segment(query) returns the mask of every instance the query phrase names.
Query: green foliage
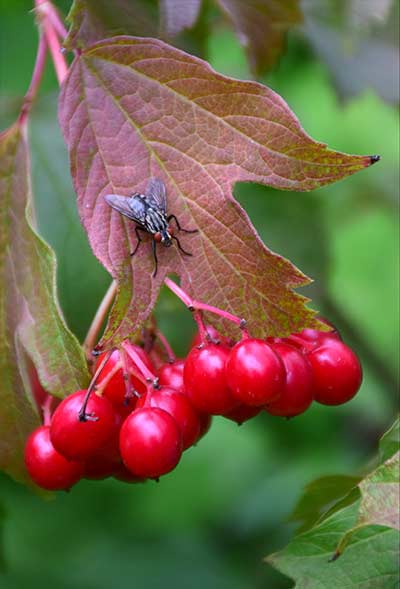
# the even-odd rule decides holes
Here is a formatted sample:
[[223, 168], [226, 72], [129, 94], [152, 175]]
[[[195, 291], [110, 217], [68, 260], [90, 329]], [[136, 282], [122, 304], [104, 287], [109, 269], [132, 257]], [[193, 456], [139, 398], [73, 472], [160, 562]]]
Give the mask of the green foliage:
[[24, 444], [27, 436], [39, 423], [34, 389], [29, 371], [28, 358], [34, 362], [42, 385], [55, 396], [63, 398], [68, 391], [79, 388], [87, 383], [88, 375], [82, 350], [73, 334], [67, 328], [59, 309], [55, 289], [55, 257], [49, 246], [38, 236], [33, 227], [28, 151], [23, 128], [16, 124], [0, 135], [0, 153], [1, 247], [2, 254], [0, 268], [1, 283], [0, 296], [0, 364], [2, 378], [0, 423], [1, 427], [0, 463], [3, 470], [19, 480], [27, 479], [22, 457]]
[[[305, 520], [300, 533], [294, 537], [285, 549], [268, 557], [267, 561], [296, 581], [296, 589], [303, 589], [311, 585], [317, 589], [347, 587], [361, 588], [372, 587], [382, 588], [395, 587], [400, 580], [398, 561], [400, 502], [399, 490], [400, 478], [400, 454], [397, 444], [396, 453], [379, 464], [377, 468], [360, 480], [353, 477], [325, 477], [308, 485], [291, 518]], [[385, 455], [393, 448], [391, 441], [394, 429], [398, 429], [398, 420], [381, 440], [381, 448], [385, 450]], [[339, 500], [328, 509], [328, 501]], [[352, 489], [355, 482], [359, 486]]]

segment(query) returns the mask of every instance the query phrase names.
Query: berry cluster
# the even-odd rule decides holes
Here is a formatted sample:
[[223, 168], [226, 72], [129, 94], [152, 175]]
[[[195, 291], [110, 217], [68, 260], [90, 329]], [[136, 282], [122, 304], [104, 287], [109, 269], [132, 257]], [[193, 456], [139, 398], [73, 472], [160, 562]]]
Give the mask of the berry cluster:
[[287, 338], [254, 339], [245, 333], [239, 342], [230, 342], [210, 326], [195, 338], [186, 359], [162, 362], [156, 347], [147, 354], [141, 346], [125, 342], [121, 348], [100, 356], [96, 365], [96, 373], [88, 390], [77, 391], [64, 399], [57, 407], [48, 423], [35, 430], [28, 439], [25, 450], [25, 461], [28, 472], [35, 483], [46, 489], [68, 489], [81, 478], [102, 479], [110, 476], [129, 482], [140, 482], [150, 478], [157, 479], [175, 468], [185, 450], [197, 443], [210, 427], [212, 415], [220, 415], [240, 424], [263, 411], [279, 416], [292, 417], [306, 411], [313, 400], [326, 405], [337, 405], [349, 401], [359, 389], [362, 378], [361, 366], [354, 352], [344, 344], [336, 330], [325, 332], [308, 329]]

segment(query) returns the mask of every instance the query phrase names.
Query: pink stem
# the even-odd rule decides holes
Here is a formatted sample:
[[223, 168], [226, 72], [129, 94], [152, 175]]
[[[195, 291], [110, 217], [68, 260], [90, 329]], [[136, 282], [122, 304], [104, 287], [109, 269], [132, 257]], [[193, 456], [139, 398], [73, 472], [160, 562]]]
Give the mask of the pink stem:
[[244, 337], [248, 337], [248, 333], [245, 327], [246, 323], [245, 320], [228, 312], [207, 304], [198, 301], [193, 299], [175, 283], [167, 277], [163, 281], [169, 289], [176, 294], [188, 308], [192, 311], [204, 311], [216, 314], [234, 323], [239, 326], [243, 333]]
[[61, 85], [67, 74], [68, 70], [68, 66], [64, 57], [61, 52], [61, 45], [55, 29], [52, 23], [51, 18], [49, 15], [49, 10], [50, 2], [47, 0], [35, 0], [35, 5], [45, 37], [46, 37], [47, 45], [51, 54], [58, 81], [60, 85]]
[[168, 362], [171, 363], [175, 361], [176, 357], [173, 350], [164, 334], [159, 330], [156, 330], [156, 335], [159, 340], [164, 348], [167, 354], [168, 358]]
[[46, 38], [41, 34], [39, 38], [39, 43], [33, 72], [29, 87], [24, 99], [18, 121], [21, 126], [25, 124], [28, 118], [32, 104], [37, 94], [39, 88], [45, 65], [47, 49]]
[[122, 344], [123, 349], [125, 349], [127, 353], [131, 358], [143, 375], [148, 382], [153, 382], [158, 381], [156, 377], [148, 368], [144, 363], [137, 352], [129, 342], [127, 339]]
[[68, 32], [61, 18], [60, 17], [56, 7], [54, 7], [52, 3], [48, 2], [47, 6], [48, 10], [48, 16], [51, 23], [57, 34], [62, 41], [64, 41], [68, 34]]
[[53, 398], [49, 393], [46, 398], [46, 399], [42, 405], [43, 421], [44, 425], [46, 426], [50, 426], [51, 420], [51, 407], [53, 399]]
[[201, 311], [194, 311], [193, 316], [193, 317], [196, 322], [202, 344], [206, 343], [208, 338], [208, 334], [207, 329], [205, 325]]
[[[132, 363], [128, 364], [128, 352], [123, 348], [121, 348], [120, 352], [122, 360], [123, 370], [124, 374], [132, 375], [133, 376], [145, 385], [147, 385], [147, 382], [145, 376], [135, 369], [132, 365]], [[140, 397], [140, 395], [132, 386], [130, 379], [129, 380], [129, 387], [132, 392], [135, 396]], [[125, 375], [124, 378], [125, 380]]]

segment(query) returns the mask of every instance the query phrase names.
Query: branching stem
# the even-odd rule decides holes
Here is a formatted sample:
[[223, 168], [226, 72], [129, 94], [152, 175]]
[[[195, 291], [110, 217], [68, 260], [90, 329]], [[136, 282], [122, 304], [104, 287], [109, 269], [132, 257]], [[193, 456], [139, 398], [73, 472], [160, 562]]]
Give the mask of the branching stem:
[[170, 279], [167, 277], [163, 280], [166, 285], [177, 297], [181, 299], [184, 304], [194, 313], [194, 317], [199, 326], [200, 335], [202, 338], [202, 330], [201, 325], [199, 322], [199, 315], [195, 312], [202, 311], [209, 312], [215, 314], [236, 324], [242, 331], [244, 337], [248, 337], [248, 333], [246, 329], [246, 322], [244, 319], [218, 308], [193, 299], [180, 287]]

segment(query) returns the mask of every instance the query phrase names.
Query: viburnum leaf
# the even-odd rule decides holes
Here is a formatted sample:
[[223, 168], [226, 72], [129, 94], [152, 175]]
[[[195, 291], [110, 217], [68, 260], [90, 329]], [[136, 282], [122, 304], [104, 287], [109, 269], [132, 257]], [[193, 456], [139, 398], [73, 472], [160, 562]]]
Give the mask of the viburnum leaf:
[[400, 97], [399, 64], [399, 37], [398, 33], [399, 13], [399, 2], [395, 0], [385, 0], [361, 3], [357, 0], [349, 0], [341, 4], [333, 0], [329, 0], [322, 3], [311, 0], [305, 0], [302, 5], [304, 10], [304, 32], [321, 60], [325, 62], [331, 73], [334, 85], [340, 97], [347, 98], [354, 96], [367, 89], [374, 89], [379, 96], [391, 103], [398, 104]]
[[[295, 589], [305, 589], [311, 586], [316, 589], [334, 589], [341, 587], [363, 589], [369, 587], [380, 589], [397, 586], [399, 579], [398, 559], [400, 498], [399, 497], [400, 454], [398, 451], [357, 483], [350, 491], [352, 477], [343, 477], [325, 477], [307, 486], [305, 492], [290, 519], [306, 519], [310, 512], [309, 508], [315, 496], [321, 506], [324, 493], [327, 499], [334, 497], [331, 492], [336, 487], [341, 489], [336, 495], [339, 500], [324, 513], [312, 526], [293, 538], [286, 548], [270, 556], [265, 560], [296, 581]], [[386, 441], [393, 431], [393, 426], [382, 438], [380, 446]], [[341, 485], [329, 484], [326, 492], [328, 478], [332, 481], [342, 479]], [[343, 497], [346, 485], [349, 492]]]
[[125, 34], [133, 35], [137, 34], [153, 36], [157, 34], [158, 26], [158, 18], [157, 11], [145, 0], [108, 0], [74, 0], [67, 19], [71, 26], [64, 44], [67, 49], [82, 48], [108, 37]]
[[319, 520], [322, 514], [326, 513], [332, 503], [337, 501], [351, 491], [359, 482], [361, 477], [346, 475], [332, 475], [319, 478], [313, 481], [306, 486], [302, 495], [290, 516], [289, 521], [300, 521], [302, 524], [298, 531], [302, 532], [310, 528], [315, 522]]
[[398, 452], [364, 479], [359, 485], [361, 493], [361, 502], [359, 516], [359, 524], [371, 523], [389, 526], [400, 530], [400, 497], [399, 493], [400, 475], [400, 452]]
[[23, 447], [27, 436], [39, 423], [33, 388], [29, 373], [29, 363], [33, 362], [39, 374], [41, 384], [50, 394], [61, 397], [87, 384], [88, 376], [85, 360], [79, 343], [67, 328], [61, 314], [56, 297], [55, 276], [55, 258], [51, 249], [35, 232], [32, 223], [29, 163], [26, 141], [22, 129], [16, 124], [0, 135], [0, 349], [0, 372], [2, 379], [0, 390], [0, 468], [18, 480], [27, 480], [23, 463]]
[[[59, 118], [70, 155], [72, 176], [78, 196], [78, 208], [94, 253], [118, 282], [119, 292], [101, 344], [114, 345], [139, 328], [154, 307], [160, 286], [167, 273], [180, 275], [182, 287], [194, 297], [250, 320], [250, 328], [253, 335], [286, 334], [315, 323], [312, 312], [304, 306], [306, 299], [292, 290], [310, 281], [288, 261], [268, 250], [259, 239], [246, 214], [232, 197], [232, 185], [238, 181], [257, 182], [287, 190], [310, 190], [341, 179], [376, 162], [376, 156], [354, 156], [332, 151], [309, 137], [281, 97], [261, 84], [239, 81], [219, 75], [205, 62], [155, 39], [120, 37], [101, 42], [83, 51], [71, 67], [60, 96]], [[131, 195], [136, 191], [144, 191], [150, 177], [161, 178], [167, 187], [168, 212], [175, 215], [185, 229], [198, 229], [197, 235], [179, 234], [182, 245], [192, 256], [183, 255], [177, 247], [169, 248], [158, 247], [158, 274], [152, 278], [154, 266], [149, 237], [145, 237], [135, 256], [129, 257], [136, 245], [134, 223], [110, 208], [103, 198], [108, 194]]]
[[398, 562], [398, 532], [390, 527], [370, 525], [355, 529], [350, 542], [341, 556], [332, 562], [332, 558], [340, 542], [348, 530], [356, 526], [359, 505], [358, 501], [338, 511], [311, 529], [294, 537], [285, 549], [268, 557], [266, 561], [295, 581], [294, 589], [387, 589], [396, 586], [399, 579]]
[[160, 13], [161, 29], [167, 37], [173, 37], [185, 29], [192, 27], [196, 21], [201, 7], [201, 0], [160, 0]]
[[283, 2], [276, 2], [276, 0], [249, 0], [245, 2], [241, 0], [216, 0], [233, 23], [241, 43], [246, 49], [248, 54], [250, 65], [255, 74], [259, 75], [272, 67], [283, 51], [286, 33], [292, 27], [302, 22], [302, 12], [299, 5], [299, 0], [287, 0]]
[[379, 450], [381, 463], [391, 457], [399, 450], [400, 446], [400, 418], [397, 418], [393, 425], [391, 427], [383, 436], [380, 441]]

